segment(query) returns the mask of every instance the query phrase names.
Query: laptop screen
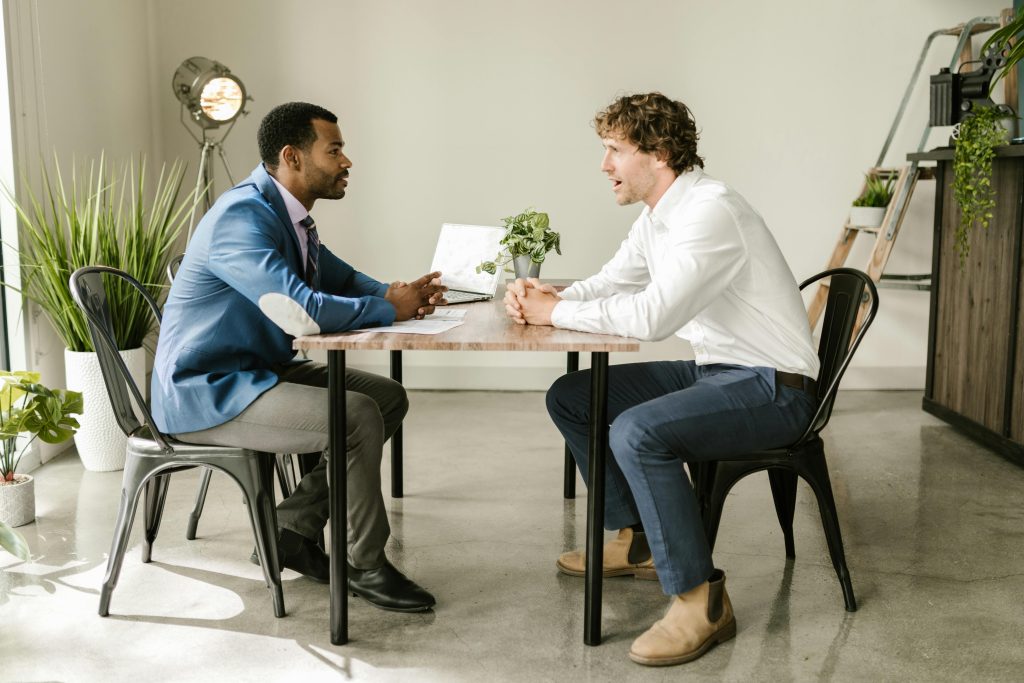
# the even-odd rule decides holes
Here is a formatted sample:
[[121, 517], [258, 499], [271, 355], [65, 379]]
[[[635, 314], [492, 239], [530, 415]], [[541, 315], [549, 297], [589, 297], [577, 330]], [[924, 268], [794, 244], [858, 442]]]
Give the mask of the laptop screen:
[[500, 242], [505, 233], [505, 228], [452, 224], [445, 223], [442, 227], [438, 240], [430, 270], [442, 272], [442, 283], [450, 289], [468, 291], [493, 296], [502, 274], [502, 268], [498, 267], [493, 275], [484, 271], [477, 273], [476, 268], [482, 261], [494, 261], [501, 249]]

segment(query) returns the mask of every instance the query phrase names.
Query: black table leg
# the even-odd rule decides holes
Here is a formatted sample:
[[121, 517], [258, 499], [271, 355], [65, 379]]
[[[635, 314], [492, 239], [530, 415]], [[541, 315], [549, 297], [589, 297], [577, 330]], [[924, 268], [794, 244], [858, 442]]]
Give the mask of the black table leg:
[[607, 406], [607, 390], [608, 352], [593, 352], [591, 358], [591, 401], [590, 416], [588, 504], [584, 621], [584, 643], [588, 645], [599, 645], [601, 641], [601, 617], [605, 480], [605, 460], [608, 437]]
[[[391, 438], [391, 465], [392, 471], [391, 475], [392, 493], [392, 498], [403, 498], [403, 449], [402, 434], [403, 428], [400, 424], [398, 428]], [[402, 384], [402, 351], [393, 349], [390, 353], [390, 365], [391, 379]]]
[[329, 350], [328, 355], [329, 444], [328, 481], [330, 496], [330, 627], [332, 644], [339, 645], [348, 643], [347, 561], [347, 424], [345, 364], [345, 350]]
[[[576, 494], [576, 468], [574, 459], [567, 443], [565, 446], [564, 475], [564, 485], [563, 494], [565, 499], [574, 499]], [[567, 352], [567, 366], [566, 370], [567, 374], [578, 371], [579, 365], [579, 352]]]

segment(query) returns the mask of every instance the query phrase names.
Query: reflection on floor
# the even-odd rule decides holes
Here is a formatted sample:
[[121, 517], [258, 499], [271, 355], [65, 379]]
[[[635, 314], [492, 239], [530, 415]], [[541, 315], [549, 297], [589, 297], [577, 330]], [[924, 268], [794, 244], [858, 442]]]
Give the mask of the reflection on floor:
[[554, 559], [584, 538], [586, 492], [569, 502], [561, 497], [562, 448], [539, 393], [414, 392], [406, 430], [406, 498], [389, 502], [393, 533], [389, 557], [439, 598], [436, 612], [417, 615], [386, 614], [353, 598], [350, 610], [351, 643], [341, 648], [329, 645], [326, 587], [285, 572], [286, 618], [276, 620], [259, 569], [247, 561], [254, 543], [239, 492], [225, 477], [215, 475], [196, 541], [183, 540], [198, 476], [193, 471], [174, 475], [151, 565], [139, 562], [139, 519], [108, 619], [95, 615], [117, 503], [121, 473], [85, 473], [73, 453], [37, 470], [38, 521], [22, 528], [36, 561], [23, 565], [0, 551], [0, 679], [24, 681], [188, 680], [527, 681], [667, 680], [689, 675], [728, 680], [1019, 680], [1024, 667], [1024, 472], [922, 412], [915, 392], [844, 392], [826, 434], [833, 483], [860, 611], [845, 613], [811, 494], [802, 484], [797, 500], [796, 560], [787, 564], [765, 475], [748, 478], [728, 498], [715, 560], [726, 571], [740, 629], [736, 639], [691, 664], [664, 670], [643, 670], [626, 659], [629, 642], [659, 616], [667, 603], [657, 584], [625, 578], [605, 582], [604, 645], [589, 648], [582, 643], [582, 580], [556, 574]]

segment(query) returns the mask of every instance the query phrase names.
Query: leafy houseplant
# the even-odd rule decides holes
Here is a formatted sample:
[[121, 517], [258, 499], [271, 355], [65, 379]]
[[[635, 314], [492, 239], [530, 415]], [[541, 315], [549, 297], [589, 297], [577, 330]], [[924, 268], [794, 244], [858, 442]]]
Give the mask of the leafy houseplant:
[[72, 436], [80, 425], [74, 416], [83, 413], [83, 396], [76, 391], [52, 390], [39, 383], [40, 373], [0, 371], [0, 521], [16, 527], [34, 520], [34, 498], [33, 481], [31, 477], [14, 473], [19, 462], [18, 440], [21, 435], [30, 435], [25, 447], [37, 438], [45, 442], [54, 444], [64, 442]]
[[536, 276], [539, 274], [539, 268], [552, 248], [560, 255], [560, 234], [550, 229], [549, 214], [535, 211], [531, 208], [519, 214], [502, 219], [506, 232], [501, 241], [503, 249], [496, 257], [494, 261], [484, 261], [476, 267], [476, 273], [485, 272], [494, 274], [499, 267], [505, 267], [510, 261], [514, 262], [516, 277]]
[[[82, 173], [74, 164], [67, 175], [55, 158], [52, 171], [43, 166], [39, 195], [26, 184], [27, 201], [20, 202], [5, 188], [6, 198], [14, 205], [20, 222], [21, 294], [41, 308], [66, 346], [67, 387], [83, 391], [90, 411], [82, 416], [82, 427], [76, 435], [77, 450], [87, 469], [104, 471], [122, 468], [125, 450], [123, 436], [115, 421], [102, 381], [85, 318], [71, 297], [68, 278], [77, 268], [88, 265], [108, 265], [126, 272], [145, 285], [156, 300], [163, 299], [165, 271], [172, 249], [194, 203], [194, 191], [182, 197], [183, 165], [177, 162], [162, 169], [155, 183], [149, 183], [144, 160], [132, 161], [111, 169], [102, 156]], [[142, 347], [155, 322], [147, 303], [119, 278], [110, 278], [105, 291], [112, 315], [116, 342], [130, 369], [142, 382], [145, 371], [145, 351]]]
[[997, 107], [976, 107], [973, 114], [963, 119], [956, 130], [953, 169], [953, 189], [955, 199], [961, 210], [960, 222], [955, 233], [955, 243], [962, 269], [970, 253], [969, 232], [975, 224], [987, 229], [995, 204], [995, 190], [992, 184], [992, 161], [995, 155], [995, 147], [1006, 142], [1006, 133], [999, 121], [1011, 115], [1007, 108]]

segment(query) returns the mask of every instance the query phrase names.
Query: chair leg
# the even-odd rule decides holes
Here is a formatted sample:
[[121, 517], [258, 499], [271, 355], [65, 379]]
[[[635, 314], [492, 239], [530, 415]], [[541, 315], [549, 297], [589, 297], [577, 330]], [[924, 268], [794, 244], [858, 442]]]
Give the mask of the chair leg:
[[768, 475], [777, 514], [784, 537], [785, 549], [787, 558], [795, 558], [795, 552], [793, 526], [798, 477], [795, 473], [786, 469], [776, 468], [769, 468]]
[[139, 459], [129, 454], [125, 465], [121, 495], [108, 562], [101, 590], [98, 614], [104, 617], [109, 615], [109, 606], [113, 590], [117, 584], [129, 538], [141, 491], [149, 471]]
[[274, 461], [274, 465], [276, 470], [278, 481], [283, 498], [289, 497], [295, 490], [296, 484], [292, 454], [277, 454]]
[[203, 468], [199, 487], [193, 511], [190, 514], [186, 534], [186, 540], [195, 540], [199, 520], [202, 513], [206, 498], [212, 473], [212, 469], [208, 468]]
[[568, 500], [576, 497], [576, 466], [574, 458], [567, 444], [565, 447], [564, 460], [563, 491], [563, 497]]
[[855, 612], [857, 607], [845, 555], [835, 502], [823, 450], [819, 446], [815, 451], [801, 455], [798, 462], [800, 473], [810, 485], [816, 496], [829, 551], [836, 573], [841, 585], [846, 611]]
[[254, 497], [249, 497], [249, 507], [254, 527], [258, 549], [267, 585], [272, 595], [275, 617], [283, 617], [286, 613], [284, 602], [277, 545], [277, 521], [273, 495], [274, 487], [274, 469], [277, 458], [272, 454], [257, 454], [257, 461], [259, 484]]
[[162, 474], [149, 479], [144, 486], [144, 512], [145, 536], [142, 551], [142, 562], [148, 564], [151, 560], [152, 546], [157, 536], [162, 518], [163, 511], [170, 479], [170, 474]]

